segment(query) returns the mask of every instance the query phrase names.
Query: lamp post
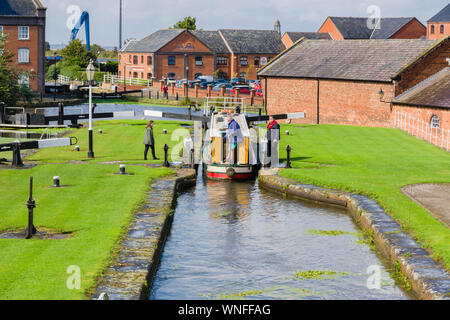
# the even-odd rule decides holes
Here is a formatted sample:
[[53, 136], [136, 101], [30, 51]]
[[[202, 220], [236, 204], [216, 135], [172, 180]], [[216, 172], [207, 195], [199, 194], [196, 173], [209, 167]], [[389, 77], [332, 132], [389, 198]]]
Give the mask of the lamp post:
[[54, 73], [53, 77], [55, 82], [54, 87], [54, 101], [56, 101], [56, 97], [57, 83], [58, 76], [57, 73], [57, 62], [56, 58], [57, 54], [55, 50], [54, 55]]
[[93, 138], [92, 117], [92, 84], [94, 80], [95, 72], [95, 68], [91, 59], [90, 62], [86, 70], [87, 81], [89, 82], [89, 145], [88, 158], [94, 158], [93, 145]]

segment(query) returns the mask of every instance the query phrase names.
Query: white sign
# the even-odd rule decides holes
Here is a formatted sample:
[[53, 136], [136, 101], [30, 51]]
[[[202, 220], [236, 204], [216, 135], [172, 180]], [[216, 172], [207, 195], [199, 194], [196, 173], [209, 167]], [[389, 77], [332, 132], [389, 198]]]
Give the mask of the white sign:
[[39, 149], [46, 148], [55, 147], [70, 146], [71, 144], [71, 138], [59, 138], [57, 139], [52, 139], [42, 140], [38, 140], [38, 145]]
[[163, 112], [151, 110], [144, 110], [144, 115], [148, 117], [153, 117], [162, 118], [163, 116]]
[[134, 118], [135, 116], [135, 112], [133, 111], [120, 111], [118, 112], [113, 112], [114, 119], [115, 118], [131, 117]]
[[288, 119], [305, 118], [306, 116], [304, 112], [299, 112], [297, 113], [288, 113], [287, 116]]

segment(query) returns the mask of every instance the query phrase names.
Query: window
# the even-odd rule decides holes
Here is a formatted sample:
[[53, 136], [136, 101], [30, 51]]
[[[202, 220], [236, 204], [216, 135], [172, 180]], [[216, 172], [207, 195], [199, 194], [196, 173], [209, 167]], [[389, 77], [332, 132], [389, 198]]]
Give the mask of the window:
[[434, 29], [434, 25], [431, 25], [431, 31], [430, 29], [431, 34], [434, 34], [435, 30]]
[[144, 56], [141, 56], [141, 64], [144, 64]]
[[29, 49], [25, 48], [22, 48], [18, 50], [18, 62], [21, 63], [29, 63]]
[[246, 77], [246, 73], [245, 72], [241, 72], [240, 74], [240, 78], [245, 79]]
[[147, 73], [147, 79], [151, 79], [152, 77], [152, 73]]
[[217, 56], [217, 65], [220, 66], [226, 66], [228, 63], [228, 58], [223, 56], [219, 56], [218, 58]]
[[440, 126], [440, 120], [438, 116], [437, 115], [433, 115], [430, 122], [431, 128], [439, 128]]
[[176, 57], [174, 56], [169, 56], [168, 59], [168, 65], [175, 65], [176, 63], [175, 64], [176, 60]]
[[195, 59], [195, 65], [197, 66], [201, 66], [203, 65], [202, 58], [201, 56], [196, 56]]
[[142, 71], [141, 73], [141, 79], [145, 78], [144, 77], [144, 73]]
[[136, 65], [138, 64], [138, 56], [134, 55], [133, 58], [133, 64]]
[[248, 64], [248, 58], [246, 56], [242, 56], [240, 59], [241, 66], [247, 66]]
[[29, 75], [25, 73], [21, 74], [20, 74], [18, 78], [18, 82], [20, 85], [24, 85], [28, 87], [29, 85]]
[[133, 72], [133, 78], [137, 78], [138, 77], [138, 73], [137, 72]]
[[168, 73], [168, 78], [171, 79], [175, 79], [175, 73]]
[[147, 65], [152, 65], [152, 56], [147, 56]]
[[443, 34], [444, 32], [444, 25], [440, 25], [440, 33]]
[[258, 56], [257, 55], [254, 59], [254, 66], [257, 67], [259, 66], [260, 62], [260, 57]]
[[18, 39], [21, 40], [28, 40], [29, 38], [29, 27], [27, 26], [19, 26], [18, 29]]
[[129, 55], [129, 63], [133, 62], [132, 61], [132, 57], [133, 56]]

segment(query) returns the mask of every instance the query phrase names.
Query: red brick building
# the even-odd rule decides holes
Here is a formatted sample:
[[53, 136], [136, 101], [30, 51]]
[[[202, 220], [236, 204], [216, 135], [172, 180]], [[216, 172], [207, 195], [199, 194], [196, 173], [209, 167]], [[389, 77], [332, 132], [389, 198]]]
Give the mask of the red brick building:
[[[327, 17], [327, 18], [319, 29], [318, 33], [328, 33], [333, 40], [362, 39], [418, 39], [426, 36], [426, 27], [415, 18], [414, 17], [386, 18], [380, 18], [378, 21], [372, 20], [366, 17]], [[375, 26], [373, 28], [371, 24]]]
[[216, 31], [170, 29], [166, 30], [160, 30], [143, 39], [131, 41], [119, 52], [119, 76], [130, 78], [159, 79], [168, 78], [177, 80], [186, 79], [192, 80], [201, 75], [213, 76], [215, 74], [222, 78], [245, 77], [249, 79], [256, 79], [258, 70], [284, 49], [279, 31], [270, 30], [240, 30], [224, 29]]
[[331, 36], [327, 33], [311, 32], [285, 32], [285, 33], [282, 38], [282, 41], [285, 47], [288, 48], [290, 47], [296, 42], [302, 38], [311, 39], [315, 39], [332, 40]]
[[14, 54], [13, 64], [25, 72], [20, 75], [19, 82], [28, 85], [35, 91], [44, 93], [45, 89], [45, 39], [46, 9], [39, 0], [2, 0], [0, 4], [0, 33], [7, 36], [5, 49]]
[[[350, 41], [310, 40], [304, 39], [281, 54], [259, 72], [266, 99], [266, 107], [269, 114], [292, 112], [306, 112], [306, 118], [297, 121], [311, 124], [322, 123], [385, 127], [392, 127], [393, 117], [394, 99], [423, 81], [439, 72], [448, 66], [447, 59], [450, 55], [450, 38], [439, 40], [358, 40]], [[442, 115], [442, 119], [448, 116], [449, 109], [445, 109], [446, 116]], [[444, 84], [448, 96], [450, 88]], [[398, 105], [404, 100], [397, 100]]]
[[434, 16], [427, 21], [427, 39], [440, 39], [445, 37], [450, 36], [450, 3]]

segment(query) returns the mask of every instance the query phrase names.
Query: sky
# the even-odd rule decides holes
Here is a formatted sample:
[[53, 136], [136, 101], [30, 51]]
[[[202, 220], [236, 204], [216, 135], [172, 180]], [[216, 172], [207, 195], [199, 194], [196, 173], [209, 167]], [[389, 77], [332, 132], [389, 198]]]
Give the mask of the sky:
[[[359, 16], [368, 17], [377, 12], [367, 10], [374, 6], [378, 7], [382, 17], [415, 17], [425, 25], [427, 20], [447, 5], [448, 0], [371, 0], [367, 1], [341, 0], [255, 0], [251, 1], [233, 0], [166, 0], [162, 1], [142, 0], [123, 0], [123, 39], [140, 39], [159, 29], [169, 28], [186, 16], [192, 16], [197, 18], [197, 27], [206, 30], [213, 30], [230, 28], [245, 29], [272, 29], [276, 20], [280, 19], [282, 31], [317, 31], [327, 16]], [[119, 46], [119, 0], [40, 0], [47, 8], [47, 24], [46, 39], [52, 44], [68, 43], [73, 25], [77, 16], [82, 11], [88, 11], [90, 16], [91, 42], [104, 46]], [[78, 37], [85, 42], [84, 27], [80, 32]]]

